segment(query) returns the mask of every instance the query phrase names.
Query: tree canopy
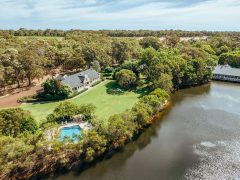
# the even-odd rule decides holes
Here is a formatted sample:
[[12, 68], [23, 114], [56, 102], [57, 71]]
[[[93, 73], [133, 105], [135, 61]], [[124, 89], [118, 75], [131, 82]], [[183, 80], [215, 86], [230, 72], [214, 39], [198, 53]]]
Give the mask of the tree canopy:
[[15, 137], [24, 132], [26, 132], [35, 133], [38, 128], [37, 124], [33, 117], [31, 115], [29, 111], [25, 111], [19, 108], [14, 108], [16, 109], [6, 109], [0, 110], [0, 135], [11, 136]]

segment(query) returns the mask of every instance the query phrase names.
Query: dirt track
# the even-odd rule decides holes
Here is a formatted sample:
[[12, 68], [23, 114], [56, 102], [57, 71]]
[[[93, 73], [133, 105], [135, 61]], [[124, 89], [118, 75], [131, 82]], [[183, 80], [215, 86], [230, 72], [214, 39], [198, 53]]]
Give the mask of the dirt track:
[[28, 86], [27, 90], [22, 90], [18, 89], [19, 92], [14, 94], [10, 94], [6, 96], [0, 96], [0, 108], [13, 107], [21, 106], [20, 105], [20, 103], [18, 103], [18, 99], [25, 96], [30, 96], [36, 94], [36, 90], [37, 91], [42, 89], [41, 84], [47, 80], [45, 79], [51, 78], [49, 77], [51, 76], [47, 75], [40, 80], [36, 80], [36, 78], [33, 82], [34, 85], [35, 83], [35, 86], [29, 87]]
[[41, 89], [42, 88], [40, 84], [33, 87], [30, 87], [29, 90], [23, 91], [15, 94], [2, 97], [0, 97], [0, 108], [11, 107], [15, 107], [20, 105], [21, 104], [17, 102], [19, 98], [26, 96], [34, 95], [36, 92], [36, 91]]

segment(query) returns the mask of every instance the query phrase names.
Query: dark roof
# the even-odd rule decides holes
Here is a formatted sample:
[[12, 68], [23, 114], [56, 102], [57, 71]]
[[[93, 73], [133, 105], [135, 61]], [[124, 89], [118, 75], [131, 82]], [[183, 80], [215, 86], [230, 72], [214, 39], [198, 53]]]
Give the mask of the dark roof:
[[97, 73], [94, 69], [88, 69], [88, 70], [80, 72], [76, 74], [72, 75], [73, 76], [83, 76], [87, 75], [89, 77], [87, 78], [94, 79], [95, 79], [99, 77], [98, 71]]
[[88, 69], [88, 70], [77, 73], [66, 77], [60, 82], [64, 85], [68, 85], [72, 88], [78, 87], [83, 85], [83, 82], [86, 76], [88, 78], [91, 80], [96, 79], [99, 77], [98, 71], [97, 73], [94, 69]]
[[227, 65], [223, 65], [225, 66], [216, 66], [214, 72], [213, 70], [213, 74], [225, 75], [232, 76], [240, 76], [240, 69], [238, 68], [233, 68]]

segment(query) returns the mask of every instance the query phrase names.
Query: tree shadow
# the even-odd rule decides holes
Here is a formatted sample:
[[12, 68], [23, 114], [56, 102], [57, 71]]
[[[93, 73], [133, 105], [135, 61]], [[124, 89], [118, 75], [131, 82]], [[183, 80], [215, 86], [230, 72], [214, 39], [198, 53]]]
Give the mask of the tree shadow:
[[143, 87], [138, 87], [133, 90], [136, 94], [140, 94], [140, 97], [142, 97], [148, 94], [149, 94], [150, 90], [149, 87], [145, 86]]
[[115, 81], [112, 81], [108, 83], [104, 86], [106, 86], [106, 90], [108, 94], [115, 95], [122, 95], [127, 92], [125, 91], [127, 90], [122, 89]]
[[128, 92], [133, 92], [137, 94], [140, 94], [140, 98], [141, 97], [148, 94], [150, 90], [149, 89], [148, 87], [134, 87], [130, 89], [127, 90], [120, 87], [116, 82], [117, 81], [112, 81], [110, 82], [105, 85], [107, 93], [113, 95], [122, 95]]

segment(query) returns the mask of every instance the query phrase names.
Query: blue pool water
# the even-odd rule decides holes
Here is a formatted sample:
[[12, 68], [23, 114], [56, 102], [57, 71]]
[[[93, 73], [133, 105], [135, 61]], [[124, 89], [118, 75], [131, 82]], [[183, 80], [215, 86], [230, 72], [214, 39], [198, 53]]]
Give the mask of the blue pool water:
[[74, 137], [77, 135], [81, 135], [82, 133], [82, 128], [81, 130], [80, 126], [76, 126], [78, 125], [74, 126], [61, 128], [60, 133], [60, 140], [63, 141], [65, 137], [69, 137], [75, 141], [75, 142], [78, 141], [78, 138]]

